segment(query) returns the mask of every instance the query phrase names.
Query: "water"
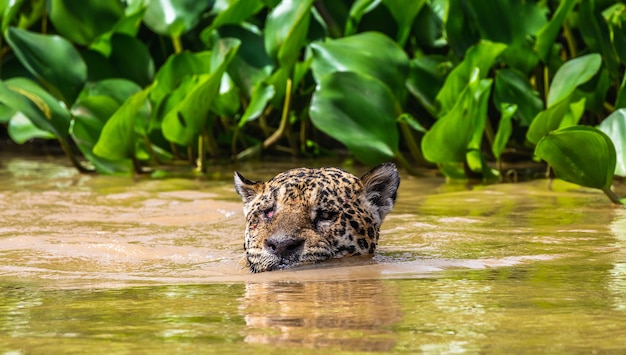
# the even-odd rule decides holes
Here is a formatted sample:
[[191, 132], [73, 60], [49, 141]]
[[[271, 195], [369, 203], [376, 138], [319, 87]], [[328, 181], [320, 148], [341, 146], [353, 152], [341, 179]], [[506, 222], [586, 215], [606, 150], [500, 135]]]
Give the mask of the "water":
[[[546, 181], [484, 186], [449, 184], [437, 177], [414, 178], [403, 175], [398, 204], [383, 226], [379, 251], [375, 257], [347, 258], [309, 267], [251, 275], [241, 267], [243, 219], [239, 197], [233, 192], [230, 169], [212, 171], [213, 180], [174, 178], [159, 180], [79, 175], [62, 160], [41, 161], [4, 157], [0, 164], [0, 351], [11, 354], [54, 353], [319, 353], [320, 349], [333, 352], [444, 353], [622, 353], [626, 347], [626, 209], [611, 205], [601, 193], [558, 181], [549, 189]], [[246, 177], [267, 177], [287, 167], [284, 163], [241, 167]]]

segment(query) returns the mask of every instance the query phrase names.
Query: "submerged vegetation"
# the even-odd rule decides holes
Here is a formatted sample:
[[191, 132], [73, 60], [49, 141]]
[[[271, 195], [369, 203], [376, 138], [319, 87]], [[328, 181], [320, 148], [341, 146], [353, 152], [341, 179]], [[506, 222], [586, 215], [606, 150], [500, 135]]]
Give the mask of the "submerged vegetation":
[[397, 0], [215, 0], [109, 1], [33, 0], [0, 1], [3, 34], [0, 91], [0, 121], [17, 144], [35, 138], [56, 139], [78, 170], [105, 173], [126, 173], [186, 161], [203, 171], [210, 160], [251, 158], [268, 151], [297, 156], [317, 156], [344, 146], [358, 160], [369, 165], [394, 159], [410, 171], [417, 166], [436, 166], [449, 178], [497, 179], [499, 162], [508, 159], [545, 159], [563, 179], [609, 192], [613, 174], [626, 176], [626, 79], [626, 5], [620, 2], [593, 0], [529, 1]]

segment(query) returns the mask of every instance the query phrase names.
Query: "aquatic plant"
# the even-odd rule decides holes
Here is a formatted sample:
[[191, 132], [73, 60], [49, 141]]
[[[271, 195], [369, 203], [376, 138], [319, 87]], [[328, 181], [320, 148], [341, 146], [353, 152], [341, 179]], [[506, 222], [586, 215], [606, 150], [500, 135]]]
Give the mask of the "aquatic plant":
[[[592, 167], [595, 159], [610, 159], [612, 154], [589, 155], [583, 152], [598, 138], [588, 130], [574, 138], [571, 126], [595, 126], [609, 119], [623, 126], [624, 115], [610, 115], [626, 107], [624, 68], [626, 61], [626, 4], [595, 0], [563, 0], [559, 2], [430, 0], [365, 0], [347, 1], [313, 0], [117, 1], [24, 0], [0, 3], [3, 36], [0, 90], [0, 122], [4, 123], [11, 138], [19, 144], [33, 138], [56, 139], [78, 170], [106, 173], [138, 172], [184, 160], [204, 172], [208, 159], [246, 159], [266, 152], [314, 156], [344, 147], [358, 160], [372, 165], [392, 158], [411, 171], [417, 166], [436, 166], [449, 178], [496, 179], [501, 172], [493, 162], [508, 159], [512, 154], [530, 160], [534, 154], [549, 161], [563, 177], [568, 167], [553, 163], [571, 150], [555, 148], [549, 142], [559, 137], [559, 145], [570, 145], [579, 155], [581, 166]], [[623, 151], [623, 134], [609, 134], [610, 138], [601, 149]], [[616, 172], [624, 175], [624, 155], [616, 154]]]

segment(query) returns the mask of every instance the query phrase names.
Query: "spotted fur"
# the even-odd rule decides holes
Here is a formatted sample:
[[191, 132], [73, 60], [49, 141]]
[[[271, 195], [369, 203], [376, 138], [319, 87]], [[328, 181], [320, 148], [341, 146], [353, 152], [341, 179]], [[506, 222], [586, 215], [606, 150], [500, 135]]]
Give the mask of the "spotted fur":
[[252, 181], [235, 172], [235, 189], [242, 198], [246, 220], [244, 248], [248, 267], [253, 272], [267, 271], [351, 255], [371, 254], [375, 251], [379, 237], [379, 230], [384, 218], [391, 210], [395, 202], [399, 181], [398, 171], [392, 163], [383, 163], [359, 178], [343, 170], [331, 167], [317, 169], [301, 168], [285, 171], [266, 182]]

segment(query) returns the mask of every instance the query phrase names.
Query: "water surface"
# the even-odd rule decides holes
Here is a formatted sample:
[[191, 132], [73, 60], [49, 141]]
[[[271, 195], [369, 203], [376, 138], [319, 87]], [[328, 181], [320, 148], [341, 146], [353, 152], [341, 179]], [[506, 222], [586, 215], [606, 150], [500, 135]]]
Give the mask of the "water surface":
[[[41, 160], [0, 157], [0, 317], [0, 351], [12, 353], [202, 353], [225, 352], [266, 353], [290, 351], [317, 353], [321, 349], [334, 352], [519, 353], [620, 353], [626, 348], [626, 209], [612, 206], [601, 193], [558, 181], [550, 189], [546, 181], [479, 186], [458, 183], [448, 184], [440, 177], [413, 178], [403, 174], [397, 206], [383, 225], [378, 253], [373, 257], [346, 258], [319, 265], [252, 275], [241, 267], [243, 220], [240, 201], [232, 188], [231, 169], [214, 169], [210, 179], [177, 178], [151, 179], [79, 175], [61, 159]], [[239, 167], [248, 178], [265, 178], [295, 164], [268, 164]]]

